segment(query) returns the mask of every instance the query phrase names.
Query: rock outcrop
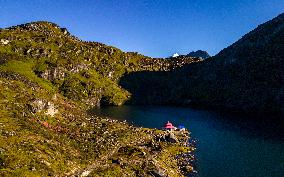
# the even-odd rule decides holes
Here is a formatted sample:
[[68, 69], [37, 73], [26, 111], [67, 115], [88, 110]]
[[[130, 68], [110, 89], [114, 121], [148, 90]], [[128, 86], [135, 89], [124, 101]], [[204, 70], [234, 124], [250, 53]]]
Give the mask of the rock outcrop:
[[42, 99], [37, 98], [33, 100], [28, 104], [28, 105], [31, 112], [34, 113], [45, 112], [46, 115], [49, 115], [53, 117], [57, 112], [58, 114], [58, 111], [56, 107], [52, 102]]
[[62, 68], [58, 67], [59, 68], [52, 68], [38, 73], [38, 75], [42, 78], [46, 79], [50, 81], [60, 80], [65, 78], [66, 72], [66, 70]]
[[0, 40], [1, 44], [6, 45], [10, 42], [10, 41], [6, 39], [2, 39]]

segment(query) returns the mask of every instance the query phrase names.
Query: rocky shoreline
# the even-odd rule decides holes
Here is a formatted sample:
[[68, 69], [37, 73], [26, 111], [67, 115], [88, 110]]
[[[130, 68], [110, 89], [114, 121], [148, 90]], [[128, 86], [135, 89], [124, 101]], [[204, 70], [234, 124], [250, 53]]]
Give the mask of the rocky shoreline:
[[[110, 175], [117, 173], [126, 174], [135, 174], [135, 176], [158, 176], [162, 177], [169, 176], [196, 176], [197, 172], [195, 168], [195, 164], [196, 160], [194, 154], [196, 147], [190, 140], [189, 131], [167, 131], [155, 129], [140, 128], [129, 125], [129, 131], [136, 132], [141, 132], [145, 133], [145, 137], [140, 137], [139, 141], [134, 140], [123, 143], [117, 143], [114, 148], [110, 150], [96, 161], [82, 169], [78, 169], [71, 174], [70, 172], [67, 176], [98, 176], [107, 174]], [[108, 122], [114, 122], [121, 123], [128, 126], [128, 123], [119, 121], [109, 118], [102, 118]], [[131, 170], [137, 169], [131, 172]]]

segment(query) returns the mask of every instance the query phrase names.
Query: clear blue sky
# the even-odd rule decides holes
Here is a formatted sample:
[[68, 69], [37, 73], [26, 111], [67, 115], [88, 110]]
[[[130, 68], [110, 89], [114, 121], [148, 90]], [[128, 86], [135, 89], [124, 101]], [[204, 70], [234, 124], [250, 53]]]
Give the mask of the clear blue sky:
[[156, 57], [163, 57], [171, 55], [176, 52], [183, 54], [189, 53], [190, 51], [200, 49], [208, 51], [212, 56], [234, 42], [246, 33], [250, 31], [262, 23], [284, 12], [284, 0], [168, 0], [62, 0], [0, 0], [0, 27], [3, 28], [28, 22], [42, 20], [54, 22], [67, 29], [73, 34], [84, 40], [101, 42], [110, 45], [115, 46], [125, 51], [136, 51], [145, 55]]

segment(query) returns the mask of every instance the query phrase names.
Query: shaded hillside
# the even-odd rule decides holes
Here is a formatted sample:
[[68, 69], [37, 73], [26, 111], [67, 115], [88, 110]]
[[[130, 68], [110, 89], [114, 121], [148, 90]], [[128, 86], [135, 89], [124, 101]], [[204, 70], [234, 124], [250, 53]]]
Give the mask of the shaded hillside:
[[207, 59], [207, 58], [211, 57], [206, 51], [198, 50], [197, 51], [193, 51], [187, 54], [186, 56], [189, 57], [194, 57], [199, 58], [199, 57], [203, 59]]
[[[207, 103], [210, 105], [215, 105], [229, 108], [242, 110], [252, 112], [271, 112], [269, 113], [283, 112], [284, 104], [283, 90], [284, 76], [283, 72], [284, 70], [284, 13], [272, 20], [261, 25], [251, 32], [247, 34], [237, 42], [225, 49], [207, 62], [201, 65], [197, 65], [197, 68], [187, 68], [185, 69], [191, 77], [196, 77], [193, 87], [201, 89], [200, 96], [195, 98], [199, 101]], [[191, 96], [195, 95], [199, 92], [193, 92]]]
[[[158, 73], [147, 73], [144, 77], [142, 73], [132, 73], [126, 76], [121, 79], [121, 85], [132, 93], [135, 97], [129, 102], [136, 103], [144, 103], [146, 98], [148, 103], [167, 104], [186, 104], [224, 108], [237, 111], [242, 111], [256, 113], [264, 112], [269, 113], [284, 113], [284, 89], [283, 85], [284, 81], [284, 16], [283, 14], [270, 21], [265, 23], [246, 35], [234, 44], [223, 50], [217, 55], [202, 62], [182, 67], [164, 74]], [[130, 84], [134, 79], [135, 85]]]

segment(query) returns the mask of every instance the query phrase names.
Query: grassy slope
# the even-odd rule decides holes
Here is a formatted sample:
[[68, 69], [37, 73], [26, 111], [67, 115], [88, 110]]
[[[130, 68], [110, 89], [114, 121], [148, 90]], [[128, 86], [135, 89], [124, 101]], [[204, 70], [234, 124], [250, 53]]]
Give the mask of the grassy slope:
[[[131, 127], [126, 124], [98, 117], [91, 117], [85, 114], [86, 107], [84, 99], [98, 96], [109, 104], [118, 104], [128, 97], [128, 93], [117, 85], [116, 78], [128, 69], [133, 70], [139, 70], [137, 66], [137, 58], [131, 59], [122, 65], [114, 64], [121, 61], [116, 56], [123, 55], [127, 57], [136, 56], [144, 58], [138, 54], [124, 53], [114, 48], [95, 43], [86, 43], [69, 36], [65, 36], [62, 30], [50, 23], [42, 22], [35, 25], [22, 26], [7, 30], [1, 30], [0, 38], [10, 40], [9, 44], [0, 44], [0, 167], [0, 176], [67, 176], [85, 174], [90, 170], [90, 176], [117, 176], [117, 174], [128, 174], [132, 176], [142, 175], [147, 176], [161, 171], [165, 174], [175, 174], [175, 176], [182, 176], [184, 172], [178, 168], [183, 166], [180, 161], [175, 158], [177, 154], [194, 150], [192, 147], [186, 147], [179, 143], [158, 142], [156, 138], [163, 137], [163, 131]], [[42, 71], [62, 67], [67, 75], [62, 79], [45, 79], [39, 76]], [[92, 67], [74, 72], [70, 71], [82, 63], [86, 64], [91, 63]], [[118, 53], [106, 60], [100, 57], [112, 50]], [[48, 114], [51, 104], [58, 112], [53, 115]], [[107, 77], [110, 67], [115, 71], [112, 78]], [[78, 48], [84, 51], [94, 50], [93, 52], [76, 54]], [[115, 163], [119, 158], [122, 163]], [[190, 167], [186, 172], [193, 172]], [[98, 45], [102, 47], [98, 50]], [[149, 65], [153, 69], [154, 65]], [[138, 167], [143, 164], [142, 168]]]
[[[9, 67], [9, 73], [7, 70], [9, 65], [5, 65], [0, 68], [2, 74], [0, 79], [1, 115], [0, 124], [1, 128], [0, 145], [0, 174], [4, 176], [28, 176], [57, 175], [61, 176], [82, 173], [92, 165], [96, 164], [92, 174], [102, 176], [109, 174], [116, 170], [117, 173], [128, 174], [145, 174], [157, 168], [152, 161], [163, 161], [151, 156], [158, 153], [160, 158], [164, 156], [162, 154], [172, 150], [169, 158], [165, 156], [165, 159], [171, 159], [170, 166], [163, 166], [166, 170], [174, 171], [177, 176], [182, 175], [176, 160], [174, 160], [176, 154], [193, 150], [191, 147], [187, 148], [180, 145], [163, 142], [158, 143], [154, 137], [163, 132], [131, 127], [129, 125], [97, 117], [90, 117], [83, 112], [84, 108], [80, 107], [75, 103], [65, 98], [56, 92], [52, 85], [40, 78], [34, 79], [35, 81], [30, 80], [29, 77], [36, 77], [26, 70], [20, 67]], [[30, 111], [34, 101], [39, 99], [53, 103], [58, 111], [58, 113], [52, 116], [46, 114], [46, 109], [36, 112]], [[112, 163], [112, 159], [125, 158], [123, 165]], [[158, 150], [153, 149], [157, 145], [162, 147]], [[144, 168], [139, 168], [139, 164], [144, 164]], [[136, 149], [134, 153], [129, 153], [133, 148]], [[102, 162], [98, 163], [101, 159], [105, 159]], [[153, 141], [156, 145], [151, 145]], [[125, 164], [128, 164], [126, 169]]]

